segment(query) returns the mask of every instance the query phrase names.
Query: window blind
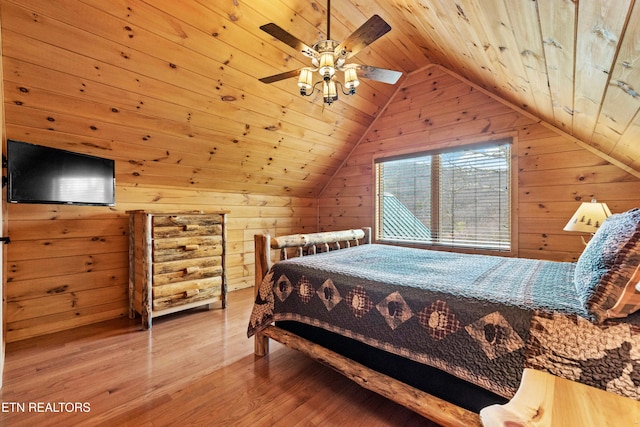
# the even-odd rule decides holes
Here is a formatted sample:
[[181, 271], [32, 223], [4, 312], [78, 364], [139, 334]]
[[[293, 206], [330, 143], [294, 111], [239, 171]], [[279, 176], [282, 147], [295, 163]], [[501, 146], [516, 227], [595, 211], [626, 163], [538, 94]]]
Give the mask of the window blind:
[[467, 148], [463, 150], [447, 151], [431, 154], [421, 154], [377, 161], [378, 195], [378, 238], [397, 241], [425, 242], [431, 244], [495, 250], [510, 250], [511, 231], [510, 214], [511, 185], [510, 144], [503, 141], [499, 144]]

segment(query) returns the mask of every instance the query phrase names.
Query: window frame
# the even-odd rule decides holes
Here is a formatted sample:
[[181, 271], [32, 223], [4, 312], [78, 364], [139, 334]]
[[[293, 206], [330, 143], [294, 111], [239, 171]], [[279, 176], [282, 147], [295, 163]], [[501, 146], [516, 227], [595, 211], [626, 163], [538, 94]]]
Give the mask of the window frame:
[[[414, 148], [381, 153], [372, 156], [373, 195], [372, 195], [374, 227], [373, 240], [377, 243], [454, 252], [486, 254], [504, 256], [518, 256], [518, 178], [517, 135], [513, 134], [496, 135], [492, 139], [463, 142], [454, 146], [445, 143], [428, 150]], [[382, 218], [380, 214], [380, 179], [378, 171], [378, 164], [384, 161], [406, 159], [410, 158], [493, 146], [503, 144], [510, 144], [510, 217], [511, 224], [510, 233], [510, 250], [503, 250], [458, 246], [420, 241], [386, 239], [381, 237], [382, 229]], [[438, 201], [431, 205], [432, 215], [438, 215], [439, 210]], [[436, 180], [431, 180], [431, 185], [434, 186]]]

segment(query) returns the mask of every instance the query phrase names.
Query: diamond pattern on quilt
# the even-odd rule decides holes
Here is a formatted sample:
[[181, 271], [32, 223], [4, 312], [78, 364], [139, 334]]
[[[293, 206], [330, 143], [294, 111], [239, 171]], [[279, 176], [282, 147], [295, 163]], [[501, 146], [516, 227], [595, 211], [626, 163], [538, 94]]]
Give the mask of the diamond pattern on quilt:
[[312, 298], [315, 292], [313, 286], [307, 278], [306, 276], [302, 276], [298, 282], [296, 286], [298, 295], [303, 303], [308, 303]]
[[503, 316], [498, 312], [494, 312], [487, 315], [475, 322], [465, 327], [466, 332], [478, 342], [481, 348], [490, 360], [494, 360], [523, 347], [524, 343], [522, 339]]
[[270, 299], [271, 304], [273, 307], [273, 297], [272, 293], [273, 283], [273, 275], [274, 275], [273, 271], [269, 271], [263, 280], [260, 286], [258, 291], [258, 295], [261, 300], [265, 301]]
[[342, 300], [342, 298], [338, 290], [330, 279], [327, 279], [321, 286], [316, 293], [325, 306], [329, 312]]
[[283, 303], [293, 291], [293, 286], [290, 281], [285, 275], [281, 275], [278, 279], [274, 286], [274, 292]]
[[424, 327], [433, 338], [437, 340], [441, 340], [447, 336], [458, 331], [462, 327], [452, 310], [450, 310], [446, 303], [441, 300], [437, 300], [428, 307], [425, 307], [417, 316], [420, 325]]
[[370, 297], [366, 293], [364, 287], [358, 286], [351, 290], [348, 294], [346, 301], [349, 307], [353, 314], [357, 318], [362, 318], [366, 314], [372, 309], [374, 305]]
[[391, 329], [394, 330], [403, 323], [411, 318], [413, 314], [411, 309], [399, 292], [394, 292], [389, 295], [376, 306], [379, 311]]

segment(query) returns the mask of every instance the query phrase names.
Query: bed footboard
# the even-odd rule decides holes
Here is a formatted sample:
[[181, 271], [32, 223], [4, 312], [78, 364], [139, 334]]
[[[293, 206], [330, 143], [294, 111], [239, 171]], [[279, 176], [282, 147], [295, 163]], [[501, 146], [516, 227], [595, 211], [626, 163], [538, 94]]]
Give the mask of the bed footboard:
[[[319, 251], [337, 250], [354, 246], [371, 243], [371, 227], [327, 232], [287, 235], [272, 238], [269, 234], [254, 235], [255, 257], [255, 291], [256, 295], [263, 280], [273, 264], [272, 255], [272, 250], [279, 250], [280, 259], [288, 259], [292, 251], [295, 256], [313, 255]], [[254, 351], [257, 356], [265, 356], [269, 350], [268, 337], [260, 332], [255, 334], [255, 347]]]
[[280, 250], [280, 259], [288, 259], [291, 248], [295, 250], [295, 255], [300, 256], [314, 254], [320, 249], [321, 251], [336, 250], [355, 245], [371, 243], [371, 228], [367, 228], [318, 233], [287, 235], [272, 238], [269, 234], [254, 235], [255, 253], [255, 282], [256, 292], [272, 265], [271, 250]]

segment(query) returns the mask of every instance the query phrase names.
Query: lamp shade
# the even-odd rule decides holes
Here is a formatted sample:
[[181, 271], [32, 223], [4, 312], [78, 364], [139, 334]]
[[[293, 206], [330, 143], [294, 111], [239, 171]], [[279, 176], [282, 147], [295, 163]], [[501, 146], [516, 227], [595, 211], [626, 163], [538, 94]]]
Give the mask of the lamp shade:
[[604, 220], [612, 214], [606, 203], [598, 203], [595, 198], [590, 202], [583, 202], [566, 225], [563, 230], [568, 231], [590, 233], [595, 233], [601, 225]]
[[320, 54], [319, 67], [318, 72], [324, 77], [332, 77], [335, 73], [334, 56], [334, 52], [324, 52]]
[[312, 90], [313, 69], [307, 68], [301, 68], [300, 72], [298, 84], [301, 90], [307, 92]]
[[355, 88], [359, 85], [359, 81], [357, 77], [357, 73], [355, 68], [347, 68], [344, 70], [345, 82], [345, 87], [350, 88], [348, 89]]
[[337, 90], [336, 85], [334, 81], [324, 81], [323, 84], [323, 94], [324, 102], [328, 104], [330, 104], [338, 99]]

